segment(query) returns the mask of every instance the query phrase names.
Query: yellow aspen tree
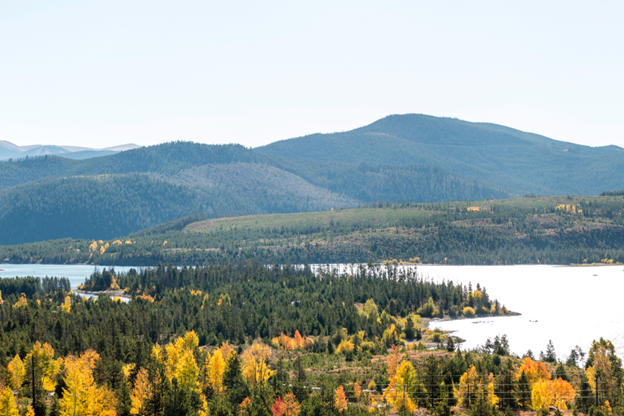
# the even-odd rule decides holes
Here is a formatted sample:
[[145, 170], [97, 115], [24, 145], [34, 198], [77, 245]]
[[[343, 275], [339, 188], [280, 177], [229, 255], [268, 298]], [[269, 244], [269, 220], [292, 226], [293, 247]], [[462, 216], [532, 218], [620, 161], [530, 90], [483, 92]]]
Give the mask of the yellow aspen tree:
[[416, 373], [415, 369], [409, 361], [403, 361], [398, 367], [396, 373], [396, 391], [395, 400], [393, 404], [395, 410], [400, 411], [403, 409], [411, 413], [416, 411], [416, 406], [411, 400], [410, 395], [416, 392], [417, 388]]
[[188, 350], [193, 351], [198, 347], [199, 343], [199, 339], [195, 331], [191, 331], [187, 333], [186, 333], [184, 337], [182, 338], [180, 342], [181, 342], [180, 348], [184, 350]]
[[64, 300], [64, 302], [61, 306], [61, 310], [64, 312], [69, 313], [71, 312], [71, 298], [68, 296], [66, 296]]
[[537, 411], [542, 408], [547, 408], [552, 405], [554, 400], [552, 399], [548, 381], [536, 381], [531, 388], [531, 405], [533, 409]]
[[[598, 383], [601, 383], [598, 390], [607, 390], [602, 393], [604, 394], [608, 394], [612, 393], [615, 386], [613, 381], [611, 361], [610, 361], [607, 348], [603, 345], [595, 342], [590, 351], [590, 353], [593, 359], [593, 365], [586, 370], [587, 377], [592, 390], [595, 393]], [[601, 374], [598, 380], [597, 378], [597, 374]]]
[[7, 368], [9, 372], [9, 376], [10, 386], [15, 390], [19, 390], [23, 384], [26, 371], [25, 366], [19, 355], [16, 355], [12, 361], [8, 364]]
[[0, 396], [0, 416], [19, 416], [19, 411], [15, 401], [12, 388], [9, 386], [7, 386], [2, 389]]
[[221, 349], [216, 349], [211, 359], [210, 363], [209, 378], [212, 388], [215, 393], [221, 393], [223, 390], [223, 376], [225, 372], [225, 361], [222, 356]]
[[122, 367], [122, 372], [126, 378], [130, 378], [131, 373], [133, 372], [136, 367], [136, 364], [134, 363], [130, 363], [123, 366]]
[[224, 361], [227, 362], [229, 356], [231, 352], [235, 351], [234, 350], [229, 344], [228, 342], [223, 342], [220, 348], [221, 354]]
[[482, 384], [485, 388], [484, 387], [483, 393], [488, 402], [493, 406], [497, 405], [499, 402], [499, 398], [495, 394], [494, 380], [494, 376], [491, 372], [487, 377], [487, 379], [483, 380]]
[[88, 350], [79, 357], [70, 355], [65, 360], [65, 375], [64, 380], [67, 387], [63, 389], [63, 397], [60, 402], [60, 416], [89, 416], [93, 415], [110, 416], [115, 416], [116, 399], [114, 394], [104, 387], [98, 387], [95, 383], [92, 372], [99, 357], [97, 353], [92, 350]]
[[35, 416], [35, 414], [34, 409], [30, 406], [28, 406], [26, 412], [25, 411], [25, 416]]
[[149, 376], [146, 370], [142, 366], [137, 373], [135, 384], [131, 394], [131, 414], [139, 414], [144, 407], [146, 402], [149, 398], [151, 394], [151, 386], [149, 380]]
[[242, 374], [245, 377], [252, 387], [255, 387], [266, 382], [274, 373], [274, 371], [270, 370], [267, 363], [270, 357], [270, 348], [266, 345], [259, 343], [254, 343], [251, 347], [244, 352], [242, 356], [243, 368]]
[[193, 353], [189, 350], [185, 350], [182, 355], [175, 371], [175, 376], [180, 386], [191, 391], [199, 391], [199, 368], [196, 363]]
[[341, 412], [345, 411], [347, 408], [347, 403], [348, 401], [346, 397], [344, 389], [342, 385], [341, 385], [336, 388], [335, 393], [335, 406], [338, 411]]
[[476, 399], [480, 389], [480, 381], [475, 367], [473, 364], [460, 378], [459, 387], [455, 389], [455, 394], [458, 400], [458, 405], [461, 407], [470, 407], [471, 405]]
[[33, 347], [32, 351], [27, 355], [25, 361], [26, 373], [30, 374], [32, 370], [32, 365], [34, 360], [35, 373], [41, 381], [41, 385], [46, 391], [51, 392], [55, 390], [56, 386], [56, 376], [59, 372], [62, 363], [62, 359], [54, 360], [54, 351], [50, 344], [46, 343], [42, 345], [38, 340]]

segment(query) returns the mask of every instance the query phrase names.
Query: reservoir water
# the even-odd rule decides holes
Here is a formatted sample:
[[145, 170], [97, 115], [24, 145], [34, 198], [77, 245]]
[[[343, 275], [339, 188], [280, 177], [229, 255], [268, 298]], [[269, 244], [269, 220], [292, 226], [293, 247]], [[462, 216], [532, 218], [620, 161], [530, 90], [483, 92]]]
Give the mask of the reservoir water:
[[[25, 277], [29, 276], [34, 277], [65, 277], [69, 279], [72, 289], [74, 289], [80, 284], [84, 283], [86, 277], [88, 277], [96, 270], [110, 269], [111, 267], [87, 265], [60, 265], [38, 264], [0, 264], [0, 278], [4, 278]], [[122, 267], [114, 266], [115, 272], [124, 272], [134, 268], [139, 270], [139, 267]]]
[[446, 279], [465, 284], [472, 283], [473, 287], [478, 283], [486, 288], [491, 299], [498, 298], [508, 309], [521, 313], [522, 316], [469, 319], [432, 323], [432, 326], [447, 330], [456, 330], [458, 335], [467, 341], [461, 348], [472, 348], [485, 342], [488, 337], [507, 334], [512, 352], [521, 355], [531, 349], [537, 358], [540, 351], [545, 351], [548, 341], [552, 340], [559, 359], [567, 358], [572, 348], [578, 345], [587, 353], [592, 341], [601, 337], [613, 341], [619, 357], [624, 357], [624, 266], [586, 266], [582, 267], [527, 265], [513, 266], [422, 266], [418, 268], [419, 272], [436, 280]]
[[[624, 357], [624, 266], [594, 266], [580, 267], [529, 265], [511, 266], [418, 266], [417, 270], [423, 276], [437, 281], [448, 280], [464, 284], [472, 283], [474, 289], [477, 283], [485, 287], [491, 299], [497, 299], [511, 310], [521, 313], [521, 316], [470, 319], [433, 322], [432, 327], [457, 331], [456, 335], [465, 339], [462, 349], [473, 348], [484, 343], [488, 337], [506, 334], [513, 353], [520, 355], [531, 349], [537, 358], [540, 351], [545, 351], [548, 341], [552, 340], [559, 359], [565, 358], [576, 345], [587, 351], [593, 340], [603, 337], [613, 342], [620, 357]], [[97, 267], [85, 265], [0, 264], [0, 277], [33, 276], [37, 277], [53, 276], [69, 278], [73, 288], [84, 281]], [[117, 272], [126, 271], [133, 267], [114, 267]], [[349, 267], [342, 265], [343, 270]]]

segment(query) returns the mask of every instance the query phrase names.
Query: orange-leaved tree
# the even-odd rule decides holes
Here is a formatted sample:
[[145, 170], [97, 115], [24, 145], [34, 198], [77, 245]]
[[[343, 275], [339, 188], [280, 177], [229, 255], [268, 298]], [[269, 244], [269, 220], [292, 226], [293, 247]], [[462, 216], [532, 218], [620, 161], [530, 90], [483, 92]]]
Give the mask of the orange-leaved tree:
[[529, 357], [525, 357], [521, 365], [516, 373], [519, 378], [523, 371], [532, 387], [534, 383], [539, 381], [550, 380], [551, 376], [544, 363], [538, 361], [534, 361]]
[[336, 388], [335, 393], [335, 399], [334, 403], [336, 408], [339, 412], [344, 412], [347, 408], [347, 403], [348, 401], [345, 394], [344, 387], [341, 385]]
[[573, 401], [575, 397], [575, 391], [571, 384], [560, 378], [556, 380], [540, 380], [533, 384], [531, 391], [532, 408], [536, 411], [543, 408], [548, 408], [552, 406], [556, 407], [561, 410], [565, 410], [569, 407], [566, 406]]

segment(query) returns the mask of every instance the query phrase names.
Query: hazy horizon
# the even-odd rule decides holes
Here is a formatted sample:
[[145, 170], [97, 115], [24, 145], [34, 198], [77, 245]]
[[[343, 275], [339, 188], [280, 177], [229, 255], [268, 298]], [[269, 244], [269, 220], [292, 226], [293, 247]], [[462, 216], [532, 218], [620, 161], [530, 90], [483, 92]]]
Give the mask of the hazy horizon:
[[515, 4], [482, 1], [433, 3], [317, 2], [312, 5], [275, 2], [256, 4], [121, 2], [66, 2], [59, 4], [40, 1], [28, 3], [4, 3], [0, 5], [0, 52], [4, 58], [0, 71], [0, 139], [19, 145], [49, 144], [103, 148], [129, 143], [144, 145], [180, 140], [208, 143], [239, 143], [249, 148], [318, 132], [327, 133], [351, 130], [392, 114], [416, 113], [498, 124], [564, 141], [592, 146], [617, 145], [624, 148], [623, 92], [624, 57], [616, 52], [624, 31], [618, 20], [624, 10], [622, 3], [589, 4], [562, 2], [526, 2]]

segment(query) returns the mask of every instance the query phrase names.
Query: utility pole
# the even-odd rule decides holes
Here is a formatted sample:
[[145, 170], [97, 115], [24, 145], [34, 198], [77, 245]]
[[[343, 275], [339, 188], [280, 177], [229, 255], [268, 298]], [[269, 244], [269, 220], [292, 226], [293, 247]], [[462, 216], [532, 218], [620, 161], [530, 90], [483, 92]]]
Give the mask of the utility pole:
[[403, 403], [402, 410], [403, 408], [403, 413], [405, 416], [406, 408], [406, 392], [405, 381], [403, 384]]

